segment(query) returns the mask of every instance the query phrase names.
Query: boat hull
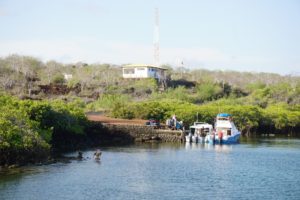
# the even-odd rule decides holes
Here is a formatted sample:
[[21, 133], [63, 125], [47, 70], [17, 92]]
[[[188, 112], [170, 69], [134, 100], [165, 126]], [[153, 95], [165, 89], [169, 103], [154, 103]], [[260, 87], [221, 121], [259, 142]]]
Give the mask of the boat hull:
[[211, 137], [207, 137], [206, 139], [206, 142], [210, 144], [235, 144], [239, 142], [239, 140], [241, 133], [239, 132], [231, 136], [223, 138], [222, 138], [221, 142], [218, 137], [219, 136], [215, 136], [215, 137], [214, 141]]
[[205, 141], [205, 137], [195, 136], [185, 136], [185, 141], [188, 143], [205, 143], [206, 139]]

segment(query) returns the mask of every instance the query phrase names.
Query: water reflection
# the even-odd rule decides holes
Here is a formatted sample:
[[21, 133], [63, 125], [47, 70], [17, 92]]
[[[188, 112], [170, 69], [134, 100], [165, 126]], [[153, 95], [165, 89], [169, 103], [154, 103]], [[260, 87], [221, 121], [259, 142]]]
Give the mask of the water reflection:
[[95, 161], [97, 164], [101, 164], [101, 160], [99, 159], [95, 159]]
[[218, 152], [228, 153], [232, 151], [233, 147], [233, 145], [215, 145], [214, 148], [215, 146], [215, 151]]
[[263, 136], [253, 136], [251, 137], [242, 137], [240, 141], [241, 144], [246, 144], [251, 146], [252, 147], [259, 147], [265, 146], [270, 147], [274, 147], [279, 148], [277, 147], [284, 148], [286, 147], [291, 148], [300, 148], [300, 140], [299, 138], [285, 137], [275, 136], [277, 137]]
[[228, 153], [228, 152], [232, 151], [233, 145], [223, 145], [215, 144], [215, 145], [207, 143], [202, 144], [196, 143], [185, 143], [185, 149], [188, 150], [199, 150], [197, 149], [206, 150], [212, 150], [218, 152]]
[[[187, 143], [145, 143], [120, 147], [112, 147], [100, 148], [103, 152], [100, 162], [93, 160], [94, 149], [84, 151], [82, 160], [71, 159], [69, 163], [55, 163], [50, 165], [36, 166], [18, 169], [14, 172], [0, 173], [0, 199], [111, 199], [115, 200], [140, 199], [171, 199], [225, 199], [300, 199], [299, 179], [295, 178], [300, 176], [300, 150], [293, 147], [300, 148], [300, 139], [292, 140], [285, 138], [247, 138], [236, 145], [219, 145]], [[65, 155], [71, 157], [77, 156], [77, 152]]]

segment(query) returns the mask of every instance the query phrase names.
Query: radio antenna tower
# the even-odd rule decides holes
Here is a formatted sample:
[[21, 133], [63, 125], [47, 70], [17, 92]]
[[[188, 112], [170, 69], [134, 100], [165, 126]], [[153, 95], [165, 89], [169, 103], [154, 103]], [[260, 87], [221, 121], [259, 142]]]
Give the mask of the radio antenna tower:
[[158, 67], [160, 63], [159, 56], [159, 10], [157, 6], [155, 9], [155, 19], [154, 36], [154, 65]]

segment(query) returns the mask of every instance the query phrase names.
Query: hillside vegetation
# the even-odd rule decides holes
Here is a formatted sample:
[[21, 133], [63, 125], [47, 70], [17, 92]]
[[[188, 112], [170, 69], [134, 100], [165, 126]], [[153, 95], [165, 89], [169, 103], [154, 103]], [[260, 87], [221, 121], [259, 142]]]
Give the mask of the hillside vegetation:
[[[294, 133], [299, 132], [300, 122], [300, 76], [282, 76], [277, 74], [228, 71], [214, 71], [199, 69], [174, 68], [165, 65], [167, 76], [167, 87], [162, 90], [160, 83], [153, 79], [143, 79], [137, 80], [123, 79], [121, 66], [106, 64], [88, 64], [84, 63], [66, 64], [50, 61], [45, 63], [35, 58], [24, 56], [12, 55], [0, 59], [0, 91], [23, 99], [39, 100], [48, 99], [60, 99], [66, 102], [80, 101], [84, 111], [104, 111], [108, 115], [124, 118], [140, 118], [144, 119], [155, 118], [164, 121], [175, 113], [184, 123], [187, 128], [195, 120], [198, 112], [199, 120], [212, 123], [216, 114], [220, 112], [228, 112], [234, 115], [235, 120], [244, 133], [253, 132], [269, 132]], [[64, 74], [71, 74], [72, 78], [68, 80], [64, 79]]]

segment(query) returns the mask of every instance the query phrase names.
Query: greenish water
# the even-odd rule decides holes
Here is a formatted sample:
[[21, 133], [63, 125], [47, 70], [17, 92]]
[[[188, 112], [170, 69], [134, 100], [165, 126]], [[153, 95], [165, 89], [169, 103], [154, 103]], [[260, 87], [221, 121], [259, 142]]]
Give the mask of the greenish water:
[[[271, 199], [300, 199], [300, 139], [272, 138], [256, 138], [248, 139], [244, 138], [239, 145], [218, 146], [189, 144], [146, 144], [121, 147], [103, 148], [102, 160], [98, 162], [92, 160], [93, 150], [84, 152], [85, 159], [81, 161], [73, 160], [68, 163], [57, 163], [49, 165], [25, 167], [0, 173], [0, 199], [74, 199], [110, 199], [114, 200], [139, 199]], [[74, 153], [69, 155], [73, 157]]]

